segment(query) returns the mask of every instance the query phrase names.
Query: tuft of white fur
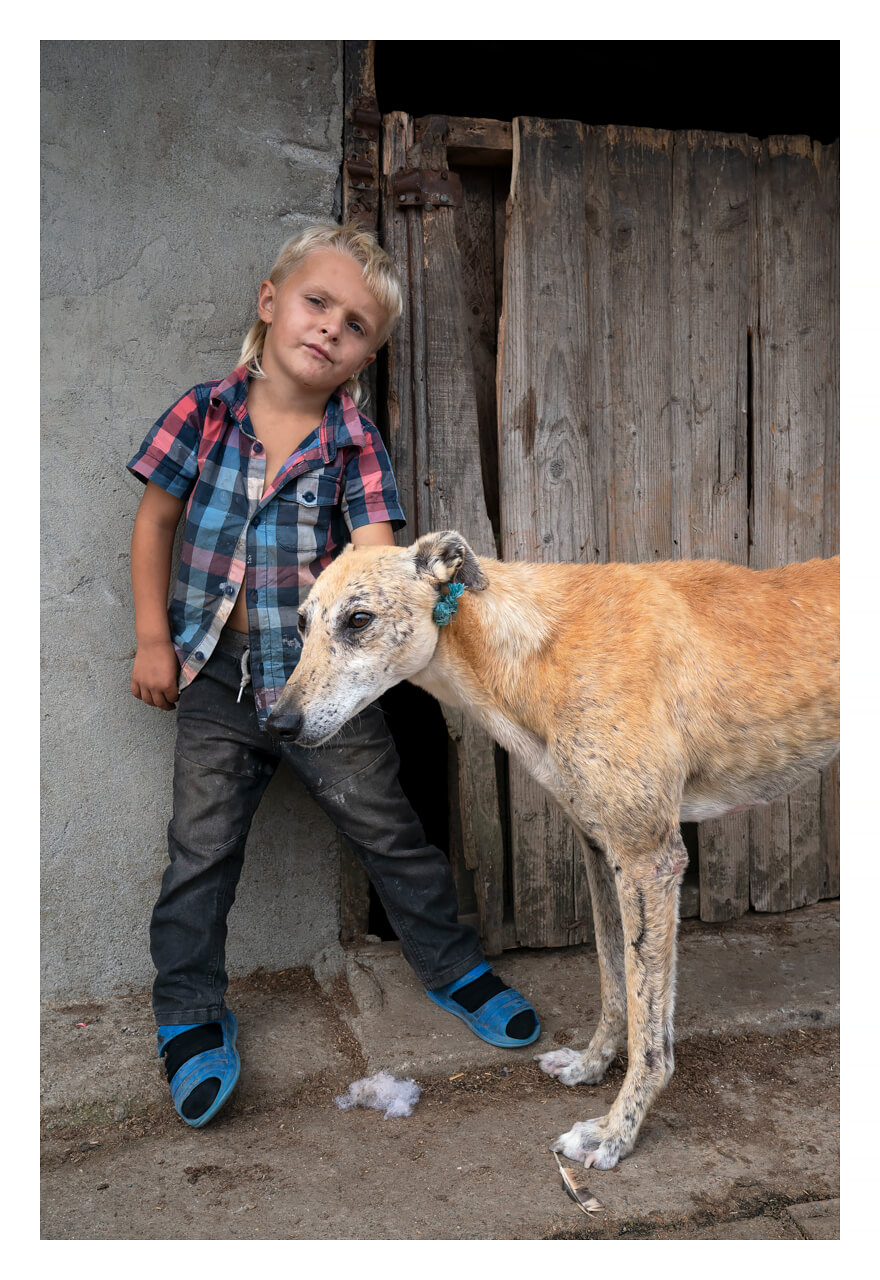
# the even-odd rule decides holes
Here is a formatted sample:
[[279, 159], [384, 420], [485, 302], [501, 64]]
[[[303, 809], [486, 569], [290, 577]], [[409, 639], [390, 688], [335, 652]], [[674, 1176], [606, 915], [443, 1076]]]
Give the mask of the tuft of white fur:
[[358, 1080], [350, 1085], [346, 1094], [335, 1097], [337, 1108], [345, 1110], [358, 1106], [384, 1111], [384, 1118], [409, 1117], [420, 1096], [421, 1088], [411, 1077], [401, 1081], [389, 1073], [381, 1071], [372, 1076]]

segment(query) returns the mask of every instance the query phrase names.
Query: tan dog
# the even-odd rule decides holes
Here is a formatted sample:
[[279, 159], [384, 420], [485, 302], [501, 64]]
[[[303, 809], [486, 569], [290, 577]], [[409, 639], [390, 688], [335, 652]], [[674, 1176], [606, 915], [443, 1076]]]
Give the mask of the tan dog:
[[[607, 1116], [577, 1123], [552, 1146], [570, 1157], [606, 1170], [631, 1152], [646, 1111], [672, 1075], [678, 893], [687, 858], [678, 826], [768, 801], [791, 790], [834, 758], [839, 736], [839, 560], [818, 560], [760, 572], [715, 561], [596, 565], [507, 563], [476, 557], [458, 532], [425, 535], [409, 548], [368, 548], [345, 552], [321, 575], [302, 610], [303, 657], [270, 717], [271, 730], [304, 746], [317, 746], [388, 688], [405, 678], [472, 716], [525, 766], [556, 799], [581, 836], [587, 865], [601, 978], [602, 1008], [598, 1028], [586, 1050], [558, 1049], [537, 1058], [544, 1070], [569, 1085], [598, 1082], [619, 1050], [628, 1048], [627, 1076]], [[432, 610], [453, 581], [467, 585], [456, 616], [440, 628]]]

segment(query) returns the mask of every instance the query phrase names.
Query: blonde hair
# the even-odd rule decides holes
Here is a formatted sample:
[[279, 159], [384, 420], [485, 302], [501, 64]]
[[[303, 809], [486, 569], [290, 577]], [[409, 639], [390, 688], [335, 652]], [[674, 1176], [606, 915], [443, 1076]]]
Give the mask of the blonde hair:
[[[366, 287], [387, 314], [387, 319], [372, 350], [377, 351], [387, 339], [403, 308], [402, 288], [396, 268], [373, 234], [352, 224], [316, 223], [288, 241], [281, 250], [268, 278], [277, 287], [298, 268], [308, 255], [316, 250], [329, 249], [346, 254], [361, 266]], [[254, 378], [266, 377], [260, 364], [268, 324], [258, 318], [247, 334], [242, 347], [240, 361]], [[363, 392], [356, 374], [345, 382], [344, 387], [357, 405]]]

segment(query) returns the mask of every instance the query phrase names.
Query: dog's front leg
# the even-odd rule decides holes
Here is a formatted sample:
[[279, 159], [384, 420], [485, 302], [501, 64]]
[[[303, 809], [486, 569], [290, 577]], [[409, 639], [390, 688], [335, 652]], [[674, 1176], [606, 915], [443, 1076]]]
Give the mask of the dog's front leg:
[[607, 1116], [577, 1123], [552, 1144], [553, 1149], [600, 1169], [610, 1169], [631, 1152], [647, 1109], [673, 1072], [673, 1024], [679, 884], [688, 861], [678, 829], [653, 859], [619, 857], [616, 872], [624, 935], [628, 1018], [628, 1070], [622, 1087]]
[[599, 1023], [588, 1047], [581, 1051], [567, 1047], [537, 1055], [536, 1059], [542, 1070], [568, 1085], [599, 1083], [604, 1076], [610, 1064], [626, 1044], [627, 1022], [626, 983], [621, 915], [614, 875], [603, 850], [577, 830], [583, 849], [591, 899], [600, 978], [601, 1012]]

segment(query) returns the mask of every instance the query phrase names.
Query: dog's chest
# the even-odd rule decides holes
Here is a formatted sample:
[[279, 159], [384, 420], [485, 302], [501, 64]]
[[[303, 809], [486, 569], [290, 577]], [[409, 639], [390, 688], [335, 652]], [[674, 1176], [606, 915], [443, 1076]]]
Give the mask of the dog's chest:
[[485, 705], [484, 697], [478, 689], [469, 687], [468, 681], [428, 667], [410, 680], [447, 705], [461, 708], [507, 751], [514, 755], [534, 778], [554, 796], [561, 791], [560, 779], [544, 741], [537, 735], [519, 725], [497, 707]]

